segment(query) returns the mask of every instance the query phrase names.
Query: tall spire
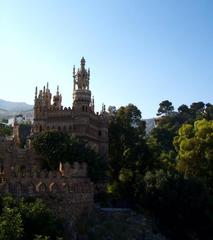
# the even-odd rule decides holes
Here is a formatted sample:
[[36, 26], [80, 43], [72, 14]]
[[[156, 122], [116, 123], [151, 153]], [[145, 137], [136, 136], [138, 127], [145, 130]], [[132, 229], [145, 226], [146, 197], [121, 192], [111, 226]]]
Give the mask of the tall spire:
[[85, 62], [86, 62], [83, 56], [81, 59], [81, 69], [84, 69], [85, 67]]
[[38, 89], [36, 85], [35, 92], [35, 99], [37, 99]]

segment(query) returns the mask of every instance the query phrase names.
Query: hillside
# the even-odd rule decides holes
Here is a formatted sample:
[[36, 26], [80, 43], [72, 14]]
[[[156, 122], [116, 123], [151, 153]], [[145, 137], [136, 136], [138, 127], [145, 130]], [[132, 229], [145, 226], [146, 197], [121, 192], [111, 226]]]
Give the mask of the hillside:
[[0, 110], [11, 112], [20, 112], [29, 111], [33, 109], [33, 105], [30, 105], [24, 102], [14, 102], [8, 101], [1, 99], [0, 100]]
[[33, 115], [33, 105], [30, 105], [26, 103], [22, 102], [14, 102], [8, 101], [1, 99], [0, 100], [0, 118], [5, 118], [7, 119], [15, 116], [16, 114], [23, 113], [26, 115]]

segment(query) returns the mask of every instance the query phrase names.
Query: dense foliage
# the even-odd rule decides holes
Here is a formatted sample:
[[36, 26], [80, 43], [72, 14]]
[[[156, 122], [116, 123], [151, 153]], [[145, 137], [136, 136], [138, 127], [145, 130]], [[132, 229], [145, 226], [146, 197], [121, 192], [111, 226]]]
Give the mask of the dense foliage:
[[60, 162], [64, 163], [65, 162], [72, 164], [75, 162], [86, 162], [88, 167], [88, 174], [92, 181], [96, 182], [99, 181], [104, 180], [105, 171], [106, 167], [106, 163], [102, 157], [100, 156], [86, 144], [74, 138], [63, 132], [53, 130], [49, 131], [45, 131], [40, 133], [35, 137], [33, 141], [33, 145], [37, 153], [43, 156], [42, 161], [42, 166], [47, 169], [58, 169]]
[[122, 107], [117, 110], [112, 106], [109, 110], [111, 118], [109, 129], [109, 151], [110, 180], [108, 186], [108, 194], [113, 200], [111, 204], [119, 204], [133, 207], [140, 211], [148, 211], [154, 218], [160, 229], [171, 239], [213, 239], [213, 234], [211, 230], [213, 227], [213, 203], [212, 199], [213, 165], [213, 105], [209, 103], [198, 102], [192, 103], [190, 107], [184, 104], [179, 107], [177, 112], [175, 112], [171, 102], [166, 100], [159, 104], [156, 121], [156, 126], [147, 137], [145, 133], [145, 127], [144, 123], [141, 119], [141, 113], [137, 107], [131, 104], [125, 107]]
[[119, 108], [117, 111], [114, 107], [114, 111], [111, 114], [111, 119], [109, 127], [109, 159], [110, 157], [109, 166], [109, 177], [108, 192], [110, 192], [113, 198], [118, 201], [122, 202], [122, 204], [134, 204], [133, 198], [135, 190], [135, 186], [138, 180], [138, 178], [146, 172], [154, 167], [155, 163], [151, 157], [151, 155], [145, 140], [145, 122], [141, 118], [141, 112], [135, 105], [129, 104], [128, 106]]
[[178, 134], [174, 139], [174, 144], [178, 152], [177, 165], [177, 169], [181, 172], [186, 176], [193, 176], [201, 179], [206, 185], [211, 193], [213, 192], [213, 120], [208, 120], [204, 119], [202, 120], [198, 120], [193, 123], [195, 124], [183, 124], [181, 128], [179, 129]]
[[152, 172], [147, 172], [144, 177], [143, 183], [140, 187], [140, 193], [139, 197], [141, 205], [146, 209], [150, 211], [156, 219], [161, 230], [162, 229], [169, 238], [178, 240], [181, 239], [212, 239], [213, 235], [212, 230], [213, 223], [212, 214], [213, 209], [210, 203], [211, 199], [207, 190], [202, 182], [195, 178], [186, 178], [177, 172], [165, 171], [163, 169]]
[[64, 231], [62, 222], [58, 219], [53, 216], [50, 211], [40, 199], [35, 200], [32, 199], [27, 201], [23, 199], [17, 201], [11, 197], [7, 196], [0, 199], [1, 200], [0, 215], [0, 240], [39, 240], [52, 240], [63, 239], [64, 235]]

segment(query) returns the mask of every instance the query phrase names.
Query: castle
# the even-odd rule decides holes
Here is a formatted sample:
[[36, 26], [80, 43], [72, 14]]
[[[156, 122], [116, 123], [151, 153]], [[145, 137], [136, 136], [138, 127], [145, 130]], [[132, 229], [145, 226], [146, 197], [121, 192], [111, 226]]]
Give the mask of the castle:
[[90, 74], [90, 70], [85, 68], [85, 59], [82, 57], [80, 64], [80, 68], [76, 72], [74, 66], [73, 71], [73, 101], [72, 108], [63, 108], [62, 103], [62, 97], [60, 93], [58, 88], [55, 96], [53, 96], [53, 103], [52, 100], [52, 95], [49, 89], [48, 83], [46, 88], [44, 88], [38, 92], [36, 87], [35, 95], [34, 116], [34, 121], [32, 130], [33, 134], [46, 130], [54, 129], [66, 132], [80, 139], [89, 144], [91, 148], [106, 158], [107, 158], [108, 148], [108, 120], [104, 105], [100, 114], [95, 112], [94, 107], [94, 98], [91, 97], [91, 92], [89, 88]]
[[[9, 193], [16, 197], [38, 197], [43, 199], [47, 204], [57, 215], [68, 218], [78, 219], [82, 214], [87, 213], [92, 209], [94, 191], [93, 184], [87, 176], [87, 165], [83, 163], [74, 163], [72, 166], [65, 163], [56, 171], [46, 171], [42, 170], [39, 164], [41, 156], [38, 156], [30, 145], [24, 149], [17, 146], [17, 142], [19, 126], [16, 124], [14, 127], [14, 138], [10, 139], [0, 138], [0, 195]], [[108, 147], [108, 118], [104, 106], [100, 114], [94, 112], [94, 100], [91, 96], [91, 92], [89, 88], [90, 70], [85, 69], [85, 59], [82, 57], [80, 69], [75, 72], [75, 66], [73, 69], [73, 103], [72, 108], [63, 108], [62, 103], [62, 98], [58, 88], [56, 94], [53, 98], [48, 86], [38, 93], [36, 86], [34, 112], [34, 120], [31, 132], [31, 137], [43, 131], [54, 129], [59, 131], [63, 131], [82, 140], [91, 146], [97, 152], [107, 159]]]

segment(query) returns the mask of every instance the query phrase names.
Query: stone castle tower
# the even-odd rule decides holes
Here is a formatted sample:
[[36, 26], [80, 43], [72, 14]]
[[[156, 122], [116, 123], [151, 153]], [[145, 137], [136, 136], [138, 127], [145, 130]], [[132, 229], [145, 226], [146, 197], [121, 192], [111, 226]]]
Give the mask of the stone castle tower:
[[90, 74], [90, 70], [85, 68], [85, 60], [83, 56], [80, 63], [80, 68], [76, 71], [74, 66], [73, 71], [73, 102], [72, 107], [66, 108], [62, 107], [62, 96], [59, 92], [59, 88], [58, 86], [56, 94], [53, 98], [48, 85], [38, 92], [36, 87], [35, 95], [34, 114], [34, 121], [32, 130], [33, 134], [47, 130], [53, 129], [66, 132], [84, 141], [90, 145], [94, 150], [106, 158], [108, 153], [108, 118], [104, 105], [100, 114], [95, 112], [94, 105], [94, 100], [91, 96], [91, 92], [89, 88]]

